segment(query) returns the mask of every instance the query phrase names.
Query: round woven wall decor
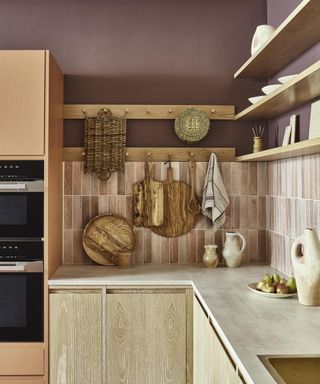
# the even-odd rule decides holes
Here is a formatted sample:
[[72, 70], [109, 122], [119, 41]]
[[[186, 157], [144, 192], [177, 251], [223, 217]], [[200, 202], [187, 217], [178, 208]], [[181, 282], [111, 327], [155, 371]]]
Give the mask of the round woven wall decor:
[[202, 111], [198, 109], [194, 108], [187, 108], [178, 115], [175, 120], [175, 132], [178, 137], [183, 141], [191, 144], [192, 143], [197, 142], [204, 138], [207, 134], [210, 126], [210, 121], [206, 114]]

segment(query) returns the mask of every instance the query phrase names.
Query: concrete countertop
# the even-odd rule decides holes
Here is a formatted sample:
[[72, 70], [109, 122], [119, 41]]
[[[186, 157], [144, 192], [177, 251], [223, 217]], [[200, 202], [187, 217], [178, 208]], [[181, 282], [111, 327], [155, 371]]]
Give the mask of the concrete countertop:
[[124, 270], [113, 267], [87, 266], [62, 266], [49, 281], [49, 286], [103, 285], [192, 285], [198, 297], [211, 318], [214, 325], [226, 348], [238, 366], [248, 384], [275, 384], [274, 380], [256, 355], [301, 354], [320, 354], [320, 307], [306, 307], [299, 304], [297, 298], [281, 299], [266, 298], [256, 295], [247, 288], [248, 283], [259, 281], [265, 273], [275, 273], [274, 269], [268, 266], [248, 266], [235, 269], [221, 268], [209, 270], [197, 265], [143, 265]]

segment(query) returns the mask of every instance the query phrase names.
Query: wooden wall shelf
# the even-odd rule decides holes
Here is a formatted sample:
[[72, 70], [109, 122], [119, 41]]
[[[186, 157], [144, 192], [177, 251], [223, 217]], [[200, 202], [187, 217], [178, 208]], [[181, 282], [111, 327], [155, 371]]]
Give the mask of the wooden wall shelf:
[[236, 161], [241, 162], [271, 161], [290, 158], [314, 154], [320, 152], [320, 138], [311, 139], [303, 141], [282, 147], [273, 148], [259, 152], [236, 157]]
[[175, 119], [176, 116], [185, 109], [193, 107], [197, 108], [205, 112], [210, 120], [234, 120], [235, 110], [235, 105], [109, 105], [105, 104], [95, 105], [81, 104], [83, 105], [64, 104], [64, 119], [84, 119], [86, 115], [96, 115], [99, 110], [103, 108], [107, 108], [111, 110], [113, 114], [120, 116], [126, 116], [127, 119]]
[[250, 106], [236, 115], [235, 119], [247, 120], [254, 119], [269, 119], [280, 115], [308, 102], [310, 102], [320, 96], [320, 60], [302, 72], [292, 80], [288, 82], [267, 96], [266, 96], [260, 101]]
[[267, 42], [253, 55], [248, 59], [234, 75], [234, 78], [252, 78], [266, 80], [284, 67], [320, 40], [320, 0], [304, 0], [299, 5], [276, 30]]
[[[127, 161], [144, 161], [146, 158], [148, 153], [150, 153], [150, 160], [157, 162], [167, 161], [171, 152], [173, 161], [177, 162], [190, 160], [193, 154], [195, 161], [202, 162], [208, 161], [212, 152], [215, 152], [220, 162], [228, 162], [235, 161], [235, 148], [210, 148], [174, 147], [129, 147], [127, 150]], [[83, 161], [84, 157], [84, 149], [77, 147], [64, 147], [64, 161]]]

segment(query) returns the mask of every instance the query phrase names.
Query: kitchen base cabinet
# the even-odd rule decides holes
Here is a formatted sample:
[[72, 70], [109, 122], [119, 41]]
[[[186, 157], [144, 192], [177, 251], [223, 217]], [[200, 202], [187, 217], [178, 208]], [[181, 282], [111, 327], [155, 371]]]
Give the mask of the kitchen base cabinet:
[[50, 383], [55, 384], [101, 384], [102, 354], [102, 328], [101, 324], [102, 314], [102, 298], [101, 291], [91, 291], [87, 290], [79, 291], [70, 291], [59, 293], [50, 293], [50, 342], [49, 346], [50, 362]]
[[117, 293], [107, 294], [106, 309], [106, 333], [107, 347], [106, 380], [107, 384], [141, 384], [145, 383], [160, 384], [172, 383], [177, 384], [186, 384], [186, 350], [187, 329], [186, 320], [186, 293], [161, 293], [161, 289], [158, 292], [146, 293]]
[[230, 358], [221, 341], [209, 320], [207, 315], [195, 296], [193, 305], [194, 311], [194, 355], [193, 362], [194, 380], [193, 384], [239, 384], [242, 382], [240, 377], [238, 375], [236, 367]]

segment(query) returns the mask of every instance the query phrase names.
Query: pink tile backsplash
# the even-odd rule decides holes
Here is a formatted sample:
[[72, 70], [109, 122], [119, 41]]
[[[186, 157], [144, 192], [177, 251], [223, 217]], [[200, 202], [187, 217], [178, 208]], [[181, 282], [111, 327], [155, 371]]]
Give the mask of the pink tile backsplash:
[[[226, 213], [226, 222], [222, 229], [213, 234], [210, 223], [204, 216], [200, 217], [194, 229], [187, 234], [176, 238], [165, 238], [153, 233], [148, 228], [135, 228], [136, 238], [136, 248], [132, 256], [132, 262], [140, 264], [145, 263], [201, 263], [204, 250], [204, 245], [215, 242], [219, 247], [219, 253], [222, 262], [221, 250], [227, 230], [240, 231], [246, 238], [248, 244], [245, 258], [245, 262], [263, 262], [267, 256], [265, 250], [266, 238], [265, 234], [266, 222], [266, 186], [267, 166], [257, 163], [221, 163], [221, 169], [222, 175], [231, 203]], [[127, 162], [124, 173], [113, 174], [108, 181], [101, 181], [93, 174], [84, 174], [83, 163], [79, 162], [65, 162], [64, 168], [64, 264], [92, 263], [82, 248], [82, 231], [89, 220], [99, 214], [113, 213], [121, 215], [132, 221], [133, 200], [132, 195], [132, 187], [134, 183], [143, 179], [144, 175], [144, 162]], [[188, 162], [173, 162], [174, 178], [190, 184]], [[201, 196], [206, 173], [207, 162], [196, 162], [196, 195]], [[156, 161], [153, 166], [153, 178], [161, 180], [167, 179], [167, 165]], [[258, 197], [258, 189], [263, 196]]]
[[295, 238], [302, 234], [304, 228], [311, 227], [320, 230], [320, 219], [319, 215], [320, 199], [320, 185], [319, 181], [320, 173], [320, 154], [316, 154], [297, 158], [275, 161], [267, 163], [268, 185], [268, 193], [266, 197], [266, 213], [267, 247], [272, 265], [281, 271], [288, 274], [292, 274], [292, 268], [290, 256], [291, 247]]

